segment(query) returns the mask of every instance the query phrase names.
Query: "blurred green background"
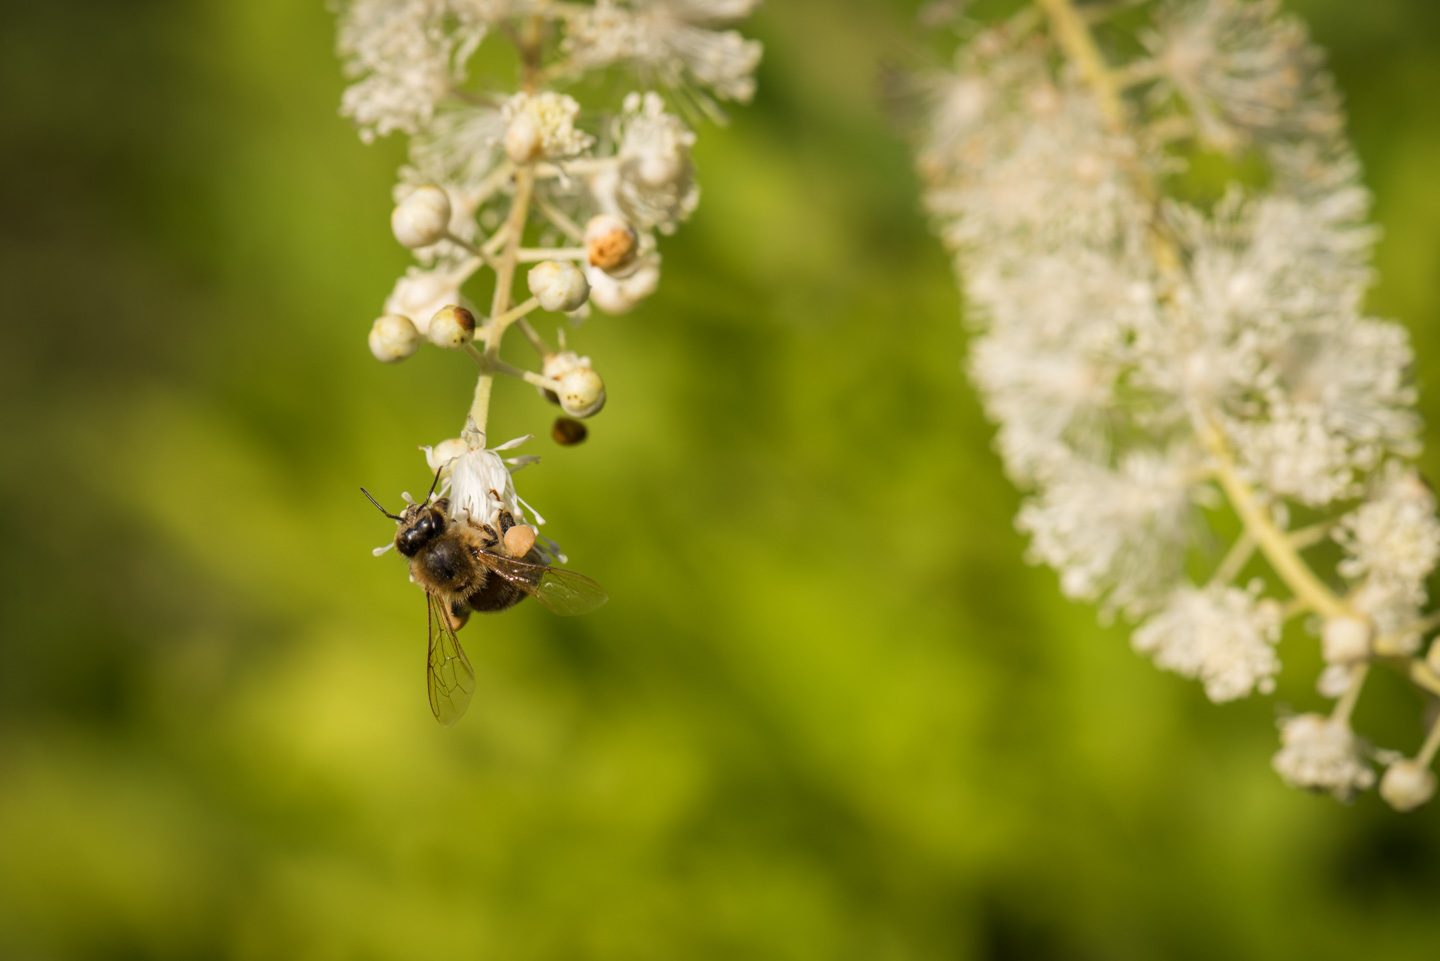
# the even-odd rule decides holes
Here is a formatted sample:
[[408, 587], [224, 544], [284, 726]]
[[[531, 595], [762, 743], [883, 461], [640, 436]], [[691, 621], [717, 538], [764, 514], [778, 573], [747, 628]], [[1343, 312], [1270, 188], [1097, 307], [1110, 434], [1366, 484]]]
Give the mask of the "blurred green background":
[[[415, 448], [455, 434], [474, 381], [467, 361], [431, 350], [393, 369], [368, 356], [366, 330], [407, 259], [386, 228], [398, 139], [364, 148], [336, 111], [343, 82], [320, 0], [50, 0], [0, 12], [3, 336], [0, 364], [0, 958], [936, 959], [941, 958], [1434, 958], [1440, 950], [1440, 805], [1401, 818], [1369, 794], [1350, 807], [1288, 790], [1270, 770], [1276, 703], [1316, 707], [1314, 641], [1287, 637], [1281, 692], [1221, 708], [1129, 651], [1127, 632], [1060, 598], [1053, 573], [1025, 566], [1011, 519], [1020, 497], [1002, 477], [987, 426], [959, 369], [966, 346], [946, 257], [927, 232], [906, 150], [876, 104], [880, 61], [913, 62], [915, 0], [771, 0], [749, 30], [767, 43], [757, 100], [697, 146], [703, 200], [692, 222], [667, 243], [661, 291], [631, 316], [594, 319], [571, 339], [606, 374], [611, 400], [584, 446], [562, 450], [546, 437], [554, 410], [512, 383], [497, 397], [493, 437], [535, 432], [544, 462], [520, 480], [579, 569], [605, 584], [613, 600], [596, 615], [563, 621], [531, 603], [465, 629], [480, 692], [458, 728], [440, 730], [424, 701], [424, 606], [397, 556], [369, 556], [394, 531], [356, 491], [423, 490], [428, 474]], [[1291, 1], [1331, 53], [1385, 232], [1372, 306], [1411, 327], [1428, 422], [1440, 426], [1440, 8], [1430, 0]], [[1412, 751], [1419, 738], [1416, 696], [1386, 677], [1361, 702], [1358, 726]], [[1431, 443], [1426, 472], [1440, 477], [1440, 444]]]

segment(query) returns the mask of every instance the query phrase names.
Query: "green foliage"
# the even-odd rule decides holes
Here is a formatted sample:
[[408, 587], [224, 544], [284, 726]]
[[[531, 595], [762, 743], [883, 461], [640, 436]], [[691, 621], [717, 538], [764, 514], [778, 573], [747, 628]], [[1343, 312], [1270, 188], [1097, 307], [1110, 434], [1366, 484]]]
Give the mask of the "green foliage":
[[[705, 194], [693, 222], [668, 243], [661, 291], [631, 316], [593, 319], [572, 341], [604, 362], [611, 402], [579, 448], [547, 440], [553, 411], [522, 385], [501, 384], [492, 436], [537, 433], [523, 487], [574, 561], [613, 596], [598, 614], [562, 621], [531, 603], [464, 629], [479, 687], [469, 715], [452, 731], [437, 727], [424, 698], [425, 605], [397, 557], [368, 555], [393, 532], [356, 490], [423, 490], [428, 473], [415, 446], [456, 434], [474, 379], [465, 359], [430, 349], [393, 369], [370, 359], [364, 335], [406, 258], [386, 230], [397, 142], [364, 148], [335, 113], [342, 81], [322, 3], [57, 0], [7, 11], [0, 60], [7, 105], [3, 136], [5, 341], [0, 353], [0, 578], [0, 956], [35, 958], [1125, 958], [1434, 957], [1440, 889], [1440, 808], [1401, 818], [1368, 795], [1350, 809], [1288, 790], [1270, 770], [1275, 702], [1257, 698], [1221, 708], [1129, 652], [1125, 632], [1060, 599], [1052, 574], [1025, 566], [1011, 519], [1017, 504], [960, 367], [965, 342], [946, 258], [926, 231], [907, 154], [877, 106], [877, 61], [910, 57], [912, 2], [772, 0], [753, 25], [767, 45], [756, 103], [701, 134], [696, 158]], [[1433, 3], [1295, 3], [1331, 54], [1386, 232], [1374, 305], [1415, 332], [1422, 389], [1440, 380], [1440, 136], [1432, 120], [1440, 57]], [[1415, 707], [1398, 684], [1360, 725], [1418, 744]], [[1292, 636], [1281, 656], [1313, 678], [1313, 641]], [[1278, 700], [1304, 710], [1318, 700], [1300, 681], [1283, 682]]]

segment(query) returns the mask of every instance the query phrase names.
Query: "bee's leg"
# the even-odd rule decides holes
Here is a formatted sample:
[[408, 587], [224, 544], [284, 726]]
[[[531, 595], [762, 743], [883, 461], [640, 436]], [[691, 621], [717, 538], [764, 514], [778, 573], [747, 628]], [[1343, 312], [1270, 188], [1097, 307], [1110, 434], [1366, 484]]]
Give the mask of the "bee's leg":
[[500, 534], [502, 538], [509, 530], [515, 526], [515, 521], [513, 515], [507, 510], [502, 509], [499, 513], [497, 519]]

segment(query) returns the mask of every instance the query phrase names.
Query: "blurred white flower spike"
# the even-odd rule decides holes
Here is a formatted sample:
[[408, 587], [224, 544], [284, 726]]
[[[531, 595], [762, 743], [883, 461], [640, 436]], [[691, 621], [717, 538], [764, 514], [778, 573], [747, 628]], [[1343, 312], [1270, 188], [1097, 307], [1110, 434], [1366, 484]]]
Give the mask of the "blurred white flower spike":
[[[1081, 5], [1075, 0], [1036, 0], [1009, 19], [989, 26], [958, 15], [951, 22], [962, 40], [951, 69], [916, 75], [909, 91], [923, 106], [917, 158], [937, 232], [953, 253], [974, 332], [969, 369], [998, 432], [996, 445], [1008, 474], [1031, 494], [1016, 523], [1031, 539], [1030, 557], [1056, 568], [1064, 594], [1141, 621], [1132, 642], [1158, 666], [1198, 680], [1215, 703], [1274, 690], [1281, 665], [1276, 646], [1286, 621], [1313, 636], [1327, 662], [1317, 689], [1335, 702], [1329, 712], [1286, 719], [1274, 766], [1287, 783], [1347, 800], [1377, 783], [1375, 762], [1389, 766], [1380, 795], [1398, 810], [1414, 809], [1433, 794], [1432, 763], [1440, 746], [1439, 614], [1427, 613], [1426, 581], [1440, 559], [1436, 499], [1410, 463], [1420, 445], [1406, 329], [1362, 313], [1376, 232], [1336, 90], [1303, 26], [1274, 0], [1197, 0]], [[1373, 748], [1351, 728], [1352, 712], [1373, 664], [1395, 668], [1431, 702], [1413, 756]], [[1187, 178], [1191, 157], [1230, 164], [1229, 186], [1206, 194], [1207, 178]], [[1228, 547], [1219, 531], [1239, 529]]]
[[[370, 351], [381, 363], [401, 363], [432, 345], [469, 356], [479, 375], [461, 436], [422, 448], [436, 485], [426, 502], [406, 501], [396, 544], [432, 601], [432, 708], [448, 724], [463, 710], [467, 664], [452, 634], [471, 610], [498, 611], [529, 595], [559, 613], [582, 613], [604, 600], [599, 587], [576, 574], [535, 566], [565, 557], [525, 519], [545, 523], [517, 494], [510, 474], [537, 458], [500, 456], [517, 441], [491, 448], [486, 439], [494, 377], [523, 379], [566, 414], [548, 434], [574, 445], [589, 433], [572, 418], [593, 418], [607, 403], [606, 385], [593, 360], [566, 349], [563, 329], [554, 348], [532, 321], [539, 310], [577, 324], [595, 309], [616, 315], [634, 309], [659, 286], [661, 260], [657, 236], [671, 234], [694, 210], [699, 195], [690, 154], [697, 135], [666, 103], [667, 95], [685, 116], [720, 115], [715, 100], [749, 101], [762, 46], [735, 30], [759, 0], [602, 0], [595, 4], [541, 0], [332, 0], [337, 17], [337, 51], [352, 82], [343, 94], [340, 109], [366, 142], [397, 132], [408, 135], [408, 162], [399, 169], [389, 230], [416, 260], [395, 283], [367, 334]], [[457, 584], [437, 575], [447, 546], [463, 541], [482, 553], [480, 564], [514, 588], [474, 588], [463, 597]], [[500, 360], [502, 338], [515, 327], [538, 355], [532, 370]], [[498, 64], [519, 62], [513, 87], [469, 78], [493, 75]], [[511, 48], [481, 70], [474, 67], [496, 43]], [[436, 648], [437, 622], [450, 633]]]

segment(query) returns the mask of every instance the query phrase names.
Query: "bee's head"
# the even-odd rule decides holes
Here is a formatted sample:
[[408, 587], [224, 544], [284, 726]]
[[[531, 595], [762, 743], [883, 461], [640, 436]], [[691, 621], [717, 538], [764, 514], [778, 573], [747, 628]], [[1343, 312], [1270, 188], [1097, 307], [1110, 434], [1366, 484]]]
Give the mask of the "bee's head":
[[[440, 498], [432, 502], [428, 496], [425, 502], [409, 504], [399, 516], [389, 513], [362, 487], [362, 493], [387, 517], [397, 522], [398, 526], [394, 544], [398, 551], [405, 557], [412, 557], [444, 531], [447, 522], [448, 498]], [[435, 490], [432, 484], [431, 494]]]
[[399, 524], [395, 539], [396, 548], [404, 557], [412, 557], [444, 531], [446, 524], [446, 518], [442, 508], [439, 504], [426, 503], [409, 505], [398, 520]]
[[[449, 503], [447, 497], [431, 501], [440, 478], [438, 469], [426, 500], [419, 503], [410, 503], [399, 516], [388, 513], [362, 486], [361, 491], [385, 516], [397, 522], [398, 527], [394, 542], [397, 549], [403, 556], [412, 557], [445, 530], [446, 518]], [[404, 497], [409, 500], [409, 494]]]

